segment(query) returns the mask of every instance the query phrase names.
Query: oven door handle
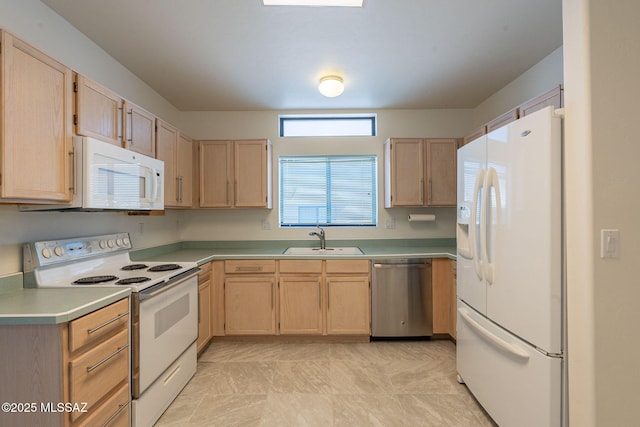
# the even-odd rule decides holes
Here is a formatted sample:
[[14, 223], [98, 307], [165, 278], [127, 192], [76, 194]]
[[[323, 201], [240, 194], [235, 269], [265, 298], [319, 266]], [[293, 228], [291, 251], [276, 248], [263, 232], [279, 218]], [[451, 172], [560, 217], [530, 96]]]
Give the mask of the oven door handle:
[[200, 269], [196, 267], [188, 270], [164, 282], [139, 292], [139, 300], [142, 301], [152, 298], [167, 291], [180, 284], [185, 280], [196, 274]]

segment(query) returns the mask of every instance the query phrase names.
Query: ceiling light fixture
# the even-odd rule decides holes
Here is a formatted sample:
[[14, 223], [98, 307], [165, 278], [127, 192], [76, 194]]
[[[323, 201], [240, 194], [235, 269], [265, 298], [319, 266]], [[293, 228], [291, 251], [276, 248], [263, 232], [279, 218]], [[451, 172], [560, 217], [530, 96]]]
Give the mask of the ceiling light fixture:
[[364, 0], [263, 0], [263, 4], [266, 6], [330, 6], [353, 7], [363, 7]]
[[328, 76], [320, 78], [319, 88], [318, 88], [321, 94], [327, 97], [336, 97], [343, 93], [344, 89], [343, 79], [341, 77], [333, 75]]

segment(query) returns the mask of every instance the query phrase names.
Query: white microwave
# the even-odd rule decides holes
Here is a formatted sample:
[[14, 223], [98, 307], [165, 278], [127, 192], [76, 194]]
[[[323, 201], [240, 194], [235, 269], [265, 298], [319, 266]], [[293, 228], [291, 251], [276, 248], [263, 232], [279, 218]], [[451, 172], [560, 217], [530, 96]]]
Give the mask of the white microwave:
[[73, 200], [71, 204], [44, 205], [21, 205], [20, 209], [24, 211], [43, 210], [64, 210], [87, 211], [117, 210], [121, 211], [158, 210], [164, 209], [164, 162], [90, 137], [73, 136], [73, 147], [74, 171], [73, 176]]

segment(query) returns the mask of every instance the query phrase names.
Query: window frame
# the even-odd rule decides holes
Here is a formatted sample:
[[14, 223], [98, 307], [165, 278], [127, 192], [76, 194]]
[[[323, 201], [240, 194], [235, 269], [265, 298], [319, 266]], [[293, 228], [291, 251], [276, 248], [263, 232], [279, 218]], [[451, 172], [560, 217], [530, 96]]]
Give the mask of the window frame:
[[[278, 210], [278, 224], [279, 228], [310, 228], [319, 226], [332, 228], [335, 227], [348, 227], [357, 228], [378, 226], [378, 205], [379, 201], [378, 192], [378, 156], [375, 154], [340, 154], [332, 155], [320, 154], [318, 155], [283, 155], [278, 158], [279, 175], [278, 189], [279, 193]], [[300, 222], [296, 223], [283, 221], [285, 206], [284, 207], [285, 199], [284, 192], [283, 167], [287, 159], [325, 159], [328, 166], [331, 162], [331, 159], [340, 159], [345, 160], [361, 158], [363, 162], [369, 160], [372, 174], [372, 178], [371, 187], [367, 189], [370, 191], [371, 207], [370, 215], [371, 223], [331, 223], [330, 221], [332, 210], [332, 201], [334, 194], [325, 194], [325, 203], [323, 207], [326, 211], [326, 222], [314, 221], [316, 222]], [[333, 175], [325, 176], [326, 189], [331, 189], [334, 183], [330, 182]]]
[[[331, 138], [336, 137], [373, 137], [377, 136], [377, 114], [373, 113], [365, 113], [361, 114], [289, 114], [279, 115], [278, 120], [279, 127], [278, 131], [281, 138], [323, 138], [327, 137]], [[325, 122], [338, 121], [342, 122], [351, 120], [356, 121], [369, 121], [371, 125], [369, 134], [347, 134], [315, 135], [311, 134], [301, 135], [285, 135], [285, 122], [306, 121], [323, 121]]]

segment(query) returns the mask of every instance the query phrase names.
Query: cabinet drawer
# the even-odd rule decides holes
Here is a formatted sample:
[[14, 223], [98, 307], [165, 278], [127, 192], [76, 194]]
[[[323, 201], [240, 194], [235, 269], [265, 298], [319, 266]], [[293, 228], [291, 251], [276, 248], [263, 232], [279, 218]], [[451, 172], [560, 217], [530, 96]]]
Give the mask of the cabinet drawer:
[[203, 283], [209, 280], [210, 279], [211, 269], [211, 263], [207, 263], [200, 266], [199, 265], [200, 270], [198, 274], [198, 277], [199, 283]]
[[280, 273], [314, 273], [318, 274], [322, 273], [322, 260], [318, 259], [318, 260], [279, 260]]
[[369, 273], [369, 260], [326, 260], [326, 273]]
[[69, 323], [69, 350], [72, 352], [87, 344], [95, 342], [110, 334], [127, 326], [129, 309], [129, 299], [125, 298], [108, 306], [79, 318], [74, 320]]
[[77, 424], [78, 427], [90, 427], [94, 426], [117, 427], [123, 427], [130, 426], [130, 395], [128, 383], [125, 383], [101, 405], [89, 412], [87, 417]]
[[[119, 384], [128, 378], [129, 357], [128, 340], [128, 330], [124, 329], [119, 333], [106, 341], [89, 350], [70, 362], [70, 376], [69, 380], [70, 388], [70, 394], [69, 401], [74, 402], [87, 402], [87, 409], [91, 411], [96, 402]], [[77, 418], [78, 412], [72, 412], [72, 419]]]
[[275, 260], [225, 260], [225, 273], [255, 274], [256, 273], [275, 273]]

